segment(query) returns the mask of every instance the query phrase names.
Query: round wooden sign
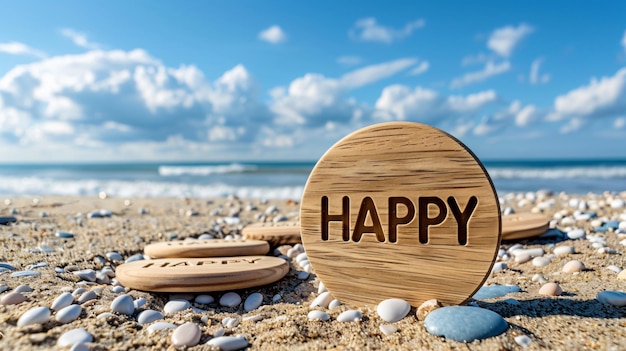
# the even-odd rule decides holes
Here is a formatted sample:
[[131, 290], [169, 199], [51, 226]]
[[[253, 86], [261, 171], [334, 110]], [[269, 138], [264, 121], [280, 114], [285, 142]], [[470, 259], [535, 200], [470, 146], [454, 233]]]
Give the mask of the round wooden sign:
[[549, 229], [550, 219], [542, 214], [537, 214], [529, 212], [522, 212], [509, 215], [502, 217], [502, 240], [512, 240], [529, 238], [541, 235]]
[[493, 184], [481, 163], [466, 146], [450, 135], [433, 127], [409, 122], [391, 122], [366, 127], [347, 136], [329, 149], [317, 163], [308, 180], [301, 203], [301, 234], [308, 258], [315, 272], [333, 296], [341, 301], [356, 304], [375, 304], [387, 298], [403, 298], [416, 307], [426, 300], [435, 298], [447, 304], [462, 304], [480, 288], [489, 274], [498, 251], [501, 237], [500, 207]]

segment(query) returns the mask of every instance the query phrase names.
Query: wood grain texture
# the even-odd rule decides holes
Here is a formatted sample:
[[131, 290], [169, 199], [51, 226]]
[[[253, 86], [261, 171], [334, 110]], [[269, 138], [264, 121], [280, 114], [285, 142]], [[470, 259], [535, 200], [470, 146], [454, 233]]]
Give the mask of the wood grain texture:
[[212, 239], [208, 240], [172, 241], [155, 243], [147, 245], [144, 249], [144, 253], [152, 258], [191, 258], [216, 257], [237, 256], [264, 255], [269, 252], [269, 245], [266, 241], [256, 240], [235, 240]]
[[300, 226], [300, 222], [289, 221], [285, 222], [280, 222], [276, 223], [270, 222], [250, 224], [242, 229], [242, 234], [246, 239], [257, 240], [262, 240], [266, 241], [273, 247], [284, 245], [301, 243]]
[[289, 264], [281, 258], [266, 256], [242, 256], [240, 257], [191, 258], [178, 258], [135, 261], [121, 265], [116, 268], [116, 276], [124, 286], [134, 289], [157, 292], [202, 292], [232, 290], [254, 287], [268, 284], [283, 278], [289, 270]]
[[[467, 148], [453, 137], [435, 128], [420, 124], [405, 122], [393, 122], [371, 126], [350, 134], [328, 150], [316, 165], [308, 180], [301, 203], [301, 223], [302, 241], [315, 272], [335, 298], [343, 302], [358, 304], [376, 304], [387, 298], [402, 298], [417, 306], [429, 299], [435, 298], [447, 304], [460, 304], [467, 300], [483, 283], [491, 269], [500, 244], [500, 209], [495, 189], [483, 166]], [[322, 225], [323, 196], [328, 198], [328, 214], [336, 218], [343, 213], [343, 199], [346, 195], [349, 200], [349, 240], [344, 242], [342, 221], [330, 221], [328, 225], [328, 240], [322, 240]], [[467, 222], [467, 243], [459, 245], [458, 224], [448, 201], [452, 197], [461, 211], [467, 208], [473, 196], [477, 199], [476, 207]], [[370, 210], [359, 225], [359, 214], [368, 196], [374, 204], [383, 232], [384, 242], [380, 242], [380, 236], [369, 232], [364, 233], [358, 242], [353, 241], [356, 226], [369, 229], [377, 226]], [[420, 222], [436, 219], [442, 210], [430, 204], [420, 213], [420, 198], [427, 199], [439, 198], [446, 208], [446, 215], [439, 223], [428, 226], [428, 243], [420, 243]], [[395, 215], [389, 208], [389, 197], [410, 199], [416, 212], [413, 218], [409, 218], [409, 205], [397, 205]], [[390, 241], [389, 224], [392, 218], [404, 218], [405, 224], [397, 225], [397, 236], [395, 242]]]
[[541, 235], [549, 229], [549, 218], [541, 214], [537, 214], [528, 212], [522, 212], [509, 215], [502, 217], [502, 240], [511, 240], [529, 238]]

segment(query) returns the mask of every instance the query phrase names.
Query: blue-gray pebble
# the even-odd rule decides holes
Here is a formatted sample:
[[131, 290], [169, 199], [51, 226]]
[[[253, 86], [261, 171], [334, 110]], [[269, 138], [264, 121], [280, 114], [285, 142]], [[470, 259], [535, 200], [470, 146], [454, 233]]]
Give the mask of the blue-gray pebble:
[[450, 306], [437, 309], [428, 314], [424, 322], [425, 327], [429, 333], [457, 341], [462, 342], [470, 342], [474, 340], [479, 340], [499, 335], [506, 331], [508, 327], [507, 322], [498, 314], [492, 311], [478, 307], [462, 306]]

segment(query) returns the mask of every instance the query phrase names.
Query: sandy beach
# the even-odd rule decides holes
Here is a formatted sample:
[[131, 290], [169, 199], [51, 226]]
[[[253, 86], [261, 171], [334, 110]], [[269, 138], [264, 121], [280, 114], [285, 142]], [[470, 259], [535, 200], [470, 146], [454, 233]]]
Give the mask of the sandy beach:
[[[393, 324], [398, 328], [395, 333], [386, 336], [378, 327], [385, 323], [376, 312], [377, 300], [366, 306], [340, 306], [324, 310], [332, 317], [327, 321], [312, 321], [307, 318], [310, 303], [318, 294], [319, 281], [313, 272], [306, 280], [296, 278], [301, 269], [293, 259], [286, 277], [274, 284], [236, 291], [244, 299], [255, 291], [264, 295], [262, 306], [246, 313], [242, 304], [234, 308], [223, 307], [216, 303], [197, 304], [190, 295], [192, 308], [166, 315], [160, 321], [180, 325], [186, 322], [197, 323], [202, 333], [199, 345], [187, 348], [193, 350], [219, 349], [206, 344], [221, 328], [226, 335], [241, 335], [249, 342], [251, 350], [446, 350], [450, 349], [475, 350], [621, 350], [626, 348], [626, 308], [598, 302], [597, 294], [605, 290], [626, 291], [626, 280], [619, 280], [617, 272], [606, 267], [624, 268], [624, 235], [613, 229], [604, 232], [594, 231], [608, 220], [626, 222], [626, 210], [614, 201], [626, 198], [626, 193], [572, 195], [537, 192], [523, 194], [511, 194], [501, 198], [502, 209], [511, 208], [518, 212], [530, 211], [542, 212], [553, 219], [551, 226], [566, 231], [575, 228], [585, 229], [586, 238], [562, 241], [530, 239], [501, 243], [505, 250], [518, 243], [525, 248], [542, 248], [551, 260], [546, 266], [539, 267], [530, 262], [517, 262], [512, 257], [505, 261], [508, 268], [491, 274], [486, 284], [510, 284], [519, 286], [522, 291], [495, 298], [471, 302], [501, 315], [509, 324], [508, 331], [498, 336], [468, 343], [461, 343], [430, 334], [415, 316], [415, 305], [407, 317]], [[107, 265], [113, 269], [123, 262], [109, 259], [107, 253], [117, 252], [125, 259], [142, 252], [146, 244], [168, 240], [189, 240], [208, 233], [219, 239], [229, 235], [236, 237], [246, 224], [275, 220], [298, 220], [299, 205], [298, 201], [226, 198], [192, 199], [170, 198], [22, 197], [1, 200], [0, 216], [17, 218], [17, 222], [0, 226], [0, 261], [14, 267], [0, 272], [1, 297], [26, 284], [33, 290], [21, 292], [28, 299], [18, 304], [0, 305], [0, 350], [42, 350], [55, 348], [59, 337], [68, 330], [84, 327], [93, 337], [93, 342], [87, 344], [90, 350], [171, 349], [173, 328], [150, 332], [147, 325], [139, 325], [135, 318], [141, 310], [151, 309], [161, 311], [172, 295], [125, 289], [135, 299], [146, 299], [131, 315], [97, 316], [111, 311], [110, 304], [119, 294], [112, 291], [115, 281], [104, 283], [83, 281], [71, 271], [87, 269], [100, 270]], [[40, 306], [50, 306], [62, 292], [74, 292], [77, 300], [82, 288], [95, 293], [96, 298], [82, 303], [82, 312], [77, 319], [65, 324], [55, 321], [54, 315], [45, 323], [17, 327], [17, 320], [29, 309]], [[537, 293], [543, 284], [532, 277], [541, 273], [546, 281], [559, 283], [564, 293], [560, 296], [548, 297]], [[360, 322], [337, 322], [337, 315], [348, 309], [358, 309], [364, 315]], [[584, 262], [586, 270], [575, 274], [562, 272], [563, 267], [570, 259]], [[553, 255], [554, 248], [565, 245], [574, 247], [575, 253], [562, 256]], [[101, 210], [111, 211], [111, 217], [88, 218], [88, 212]], [[39, 275], [16, 277], [10, 274], [30, 268]], [[226, 328], [221, 321], [227, 317], [237, 318], [239, 325]], [[531, 343], [525, 347], [514, 339], [521, 335], [527, 335]], [[72, 233], [74, 238], [59, 238], [54, 234], [59, 231]], [[605, 238], [605, 251], [595, 245], [597, 238]], [[216, 300], [226, 292], [210, 293]], [[277, 210], [265, 215], [270, 206], [276, 206]], [[289, 249], [282, 246], [276, 255]], [[592, 216], [574, 216], [594, 212]], [[224, 217], [240, 219], [224, 221]]]

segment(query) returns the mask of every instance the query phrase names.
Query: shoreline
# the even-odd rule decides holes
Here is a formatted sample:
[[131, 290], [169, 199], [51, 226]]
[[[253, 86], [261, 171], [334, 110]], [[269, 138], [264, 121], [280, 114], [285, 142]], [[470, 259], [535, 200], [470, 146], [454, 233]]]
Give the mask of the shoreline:
[[[179, 325], [188, 322], [197, 323], [202, 333], [200, 344], [189, 349], [211, 349], [205, 343], [222, 328], [226, 335], [243, 335], [251, 345], [250, 349], [334, 349], [423, 349], [442, 350], [468, 347], [474, 350], [510, 349], [542, 350], [615, 349], [626, 343], [626, 308], [600, 303], [595, 296], [603, 290], [625, 291], [626, 285], [609, 266], [625, 268], [623, 253], [626, 236], [615, 231], [595, 232], [598, 222], [611, 220], [626, 222], [626, 208], [611, 208], [611, 200], [626, 199], [626, 192], [578, 195], [562, 193], [550, 195], [544, 191], [501, 195], [503, 211], [509, 206], [517, 211], [542, 211], [554, 219], [554, 225], [563, 230], [576, 227], [585, 230], [587, 238], [557, 242], [534, 240], [503, 242], [501, 246], [505, 250], [518, 242], [526, 248], [543, 248], [548, 258], [557, 246], [572, 246], [576, 253], [566, 256], [553, 256], [549, 265], [537, 267], [531, 261], [518, 263], [512, 258], [505, 261], [509, 269], [491, 273], [486, 284], [511, 284], [519, 286], [522, 291], [495, 298], [476, 301], [477, 305], [500, 314], [509, 324], [508, 331], [498, 336], [465, 344], [428, 334], [422, 321], [416, 319], [414, 306], [408, 316], [396, 323], [397, 332], [386, 336], [378, 327], [384, 323], [376, 313], [377, 300], [366, 306], [341, 306], [324, 310], [332, 318], [328, 321], [310, 321], [307, 317], [310, 302], [318, 295], [319, 282], [314, 273], [306, 280], [296, 278], [301, 269], [292, 259], [288, 275], [275, 284], [236, 291], [244, 298], [257, 291], [263, 295], [262, 307], [246, 313], [242, 306], [227, 308], [215, 303], [205, 305], [192, 302], [192, 309], [165, 315], [164, 321]], [[16, 197], [8, 204], [0, 197], [0, 216], [15, 216], [18, 222], [0, 228], [1, 261], [11, 264], [18, 271], [42, 262], [48, 265], [32, 269], [40, 274], [35, 277], [10, 277], [11, 271], [1, 272], [2, 284], [7, 286], [1, 297], [21, 285], [28, 285], [33, 291], [23, 293], [28, 299], [17, 305], [0, 305], [0, 349], [50, 349], [64, 331], [84, 327], [95, 339], [88, 345], [90, 350], [166, 349], [171, 346], [172, 328], [151, 333], [136, 322], [136, 316], [115, 315], [109, 318], [96, 318], [103, 313], [110, 312], [110, 304], [117, 295], [110, 284], [82, 282], [68, 268], [99, 270], [108, 265], [114, 270], [120, 262], [109, 259], [106, 253], [117, 252], [125, 259], [142, 251], [148, 243], [197, 237], [208, 232], [217, 238], [229, 235], [236, 236], [244, 225], [283, 216], [285, 220], [297, 220], [299, 207], [297, 201], [224, 198], [132, 198], [116, 198], [45, 196], [34, 202], [32, 197]], [[67, 324], [56, 323], [53, 316], [47, 323], [16, 327], [17, 318], [34, 306], [49, 306], [62, 291], [74, 292], [80, 288], [94, 291], [97, 298], [84, 302], [79, 318]], [[135, 312], [147, 309], [161, 311], [171, 295], [126, 289], [127, 295], [147, 301]], [[549, 281], [558, 283], [565, 292], [561, 297], [548, 297], [537, 294], [541, 284], [531, 278], [540, 273]], [[340, 312], [355, 308], [365, 316], [360, 322], [340, 323], [336, 319]], [[562, 273], [561, 269], [569, 260], [580, 260], [588, 269], [578, 274]], [[596, 216], [567, 225], [563, 219], [575, 215], [576, 211], [587, 213], [595, 212]], [[616, 253], [600, 253], [591, 238], [605, 239], [607, 248], [615, 249]], [[109, 210], [112, 216], [104, 218], [88, 218], [89, 213], [101, 209]], [[532, 342], [525, 348], [516, 343], [515, 336], [527, 335]], [[62, 239], [55, 236], [56, 231], [72, 232], [74, 239]], [[223, 326], [223, 318], [236, 318], [239, 324], [232, 327]], [[210, 293], [218, 301], [221, 293]], [[277, 212], [265, 211], [275, 205]]]

